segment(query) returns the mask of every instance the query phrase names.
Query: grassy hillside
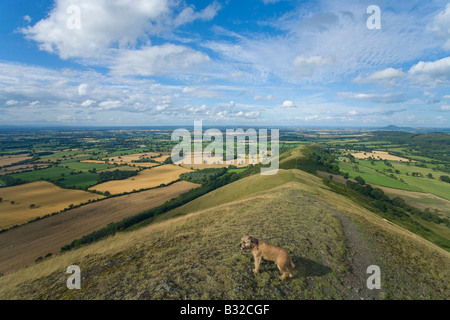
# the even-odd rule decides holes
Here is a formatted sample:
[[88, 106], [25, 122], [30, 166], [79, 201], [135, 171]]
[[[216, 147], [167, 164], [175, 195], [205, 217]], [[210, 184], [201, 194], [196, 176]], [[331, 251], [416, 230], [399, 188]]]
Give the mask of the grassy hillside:
[[[216, 190], [169, 213], [162, 219], [140, 229], [119, 234], [90, 245], [51, 257], [31, 267], [0, 278], [0, 298], [35, 299], [287, 299], [447, 299], [449, 290], [450, 254], [415, 235], [387, 221], [328, 189], [320, 178], [298, 170], [282, 170], [275, 176], [253, 175]], [[239, 250], [239, 240], [245, 234], [251, 234], [274, 244], [283, 246], [291, 252], [297, 268], [295, 277], [284, 282], [278, 279], [279, 273], [274, 263], [263, 261], [259, 275], [252, 275], [253, 261], [250, 252]], [[373, 263], [381, 268], [382, 290], [371, 291], [366, 289], [366, 268]], [[75, 264], [81, 268], [82, 276], [81, 290], [67, 290], [65, 282], [68, 276], [65, 272], [67, 266]]]

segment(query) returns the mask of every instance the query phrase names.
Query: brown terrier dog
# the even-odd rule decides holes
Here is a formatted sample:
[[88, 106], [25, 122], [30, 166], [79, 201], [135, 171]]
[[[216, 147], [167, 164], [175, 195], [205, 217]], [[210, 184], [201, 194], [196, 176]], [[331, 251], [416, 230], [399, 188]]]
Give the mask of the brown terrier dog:
[[281, 272], [280, 280], [284, 280], [288, 276], [292, 278], [293, 276], [293, 270], [295, 267], [290, 254], [284, 249], [280, 247], [272, 245], [266, 242], [247, 235], [241, 238], [240, 249], [251, 249], [254, 257], [255, 268], [253, 271], [255, 274], [258, 273], [262, 257], [266, 260], [274, 261]]

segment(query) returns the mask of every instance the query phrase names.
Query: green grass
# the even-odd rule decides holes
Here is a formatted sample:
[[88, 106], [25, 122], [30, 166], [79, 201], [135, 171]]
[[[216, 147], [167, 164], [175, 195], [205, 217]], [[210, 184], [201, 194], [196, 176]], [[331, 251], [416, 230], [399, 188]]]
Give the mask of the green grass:
[[51, 155], [42, 156], [41, 159], [45, 159], [64, 158], [70, 158], [70, 157], [82, 154], [89, 154], [89, 152], [87, 151], [78, 150], [74, 151], [57, 151], [55, 152]]
[[240, 168], [236, 169], [228, 169], [227, 173], [228, 172], [233, 173], [240, 173], [246, 170], [246, 168]]
[[[417, 167], [412, 164], [408, 166], [409, 165], [398, 163], [394, 163], [393, 165], [395, 169], [398, 169], [401, 173], [399, 176], [407, 183], [415, 186], [420, 190], [434, 194], [446, 199], [450, 201], [450, 184], [444, 182], [438, 179], [440, 175], [445, 175], [445, 173], [438, 171], [433, 171], [432, 169], [428, 168]], [[414, 172], [421, 173], [423, 177], [413, 177], [412, 174]], [[432, 179], [427, 177], [428, 174], [432, 174], [434, 178]], [[406, 175], [407, 172], [410, 175]]]
[[375, 171], [375, 168], [371, 168], [362, 164], [361, 165], [361, 160], [359, 165], [358, 164], [359, 171], [355, 171], [353, 168], [354, 164], [350, 163], [339, 162], [339, 166], [342, 172], [349, 174], [349, 177], [353, 179], [358, 176], [362, 177], [367, 183], [373, 184], [386, 187], [411, 191], [422, 191], [422, 190], [412, 185], [407, 184], [391, 178], [381, 173]]
[[20, 173], [12, 174], [10, 176], [16, 179], [21, 179], [28, 182], [38, 181], [43, 179], [48, 180], [58, 179], [64, 176], [70, 175], [72, 170], [66, 168], [60, 167], [52, 167], [43, 169]]
[[[445, 199], [450, 200], [450, 184], [440, 181], [439, 176], [445, 174], [441, 172], [432, 170], [433, 166], [428, 164], [429, 168], [417, 167], [414, 163], [408, 164], [395, 161], [388, 161], [393, 167], [387, 167], [383, 161], [374, 161], [373, 164], [368, 160], [358, 160], [358, 164], [359, 172], [353, 168], [354, 164], [347, 162], [340, 162], [339, 164], [341, 171], [349, 173], [349, 177], [354, 178], [360, 175], [366, 182], [381, 186], [410, 191], [426, 192], [436, 195]], [[420, 173], [423, 177], [412, 176], [413, 172]], [[389, 177], [390, 173], [396, 176], [398, 180]], [[389, 172], [381, 173], [385, 170], [391, 170], [394, 172]], [[431, 174], [434, 178], [428, 178], [427, 174]], [[394, 173], [397, 169], [400, 173]], [[401, 178], [404, 182], [399, 181]]]
[[70, 161], [72, 162], [68, 162], [61, 164], [61, 166], [66, 167], [66, 166], [73, 170], [78, 171], [87, 172], [94, 169], [98, 171], [109, 169], [115, 167], [114, 165], [105, 163], [88, 163], [76, 161]]
[[247, 196], [268, 190], [293, 181], [307, 181], [305, 173], [298, 171], [284, 170], [280, 169], [276, 175], [270, 176], [263, 176], [259, 174], [256, 174], [241, 180], [236, 181], [221, 188], [210, 192], [207, 194], [167, 213], [161, 216], [156, 218], [156, 220], [165, 219], [187, 214], [196, 211], [211, 208], [215, 206], [235, 201]]
[[32, 182], [42, 180], [48, 180], [55, 181], [56, 183], [66, 187], [82, 188], [89, 187], [96, 184], [98, 178], [98, 174], [89, 173], [75, 174], [70, 174], [75, 171], [64, 167], [52, 167], [49, 168], [14, 174], [10, 175], [12, 177], [16, 179], [20, 179], [26, 182]]
[[107, 158], [121, 156], [126, 155], [139, 153], [143, 153], [148, 152], [148, 149], [144, 148], [136, 148], [134, 149], [124, 149], [112, 152], [106, 154], [103, 158]]
[[78, 188], [85, 188], [90, 187], [96, 184], [98, 179], [98, 174], [88, 173], [84, 173], [80, 174], [77, 174], [73, 175], [65, 176], [63, 180], [59, 181], [63, 186], [73, 188], [73, 187]]

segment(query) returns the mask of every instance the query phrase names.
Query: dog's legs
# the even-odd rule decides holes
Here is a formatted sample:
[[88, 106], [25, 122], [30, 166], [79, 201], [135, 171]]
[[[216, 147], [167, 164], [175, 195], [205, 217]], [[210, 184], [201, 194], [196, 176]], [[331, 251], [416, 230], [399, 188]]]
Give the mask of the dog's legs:
[[260, 264], [261, 262], [262, 257], [260, 257], [254, 256], [254, 260], [255, 268], [253, 271], [255, 274], [258, 273]]
[[[288, 275], [291, 279], [293, 277], [293, 273], [291, 268], [292, 264], [293, 264], [291, 258], [290, 261], [277, 261], [276, 264], [278, 268], [282, 274], [280, 277], [280, 280], [285, 280]], [[295, 266], [294, 267], [295, 269]]]

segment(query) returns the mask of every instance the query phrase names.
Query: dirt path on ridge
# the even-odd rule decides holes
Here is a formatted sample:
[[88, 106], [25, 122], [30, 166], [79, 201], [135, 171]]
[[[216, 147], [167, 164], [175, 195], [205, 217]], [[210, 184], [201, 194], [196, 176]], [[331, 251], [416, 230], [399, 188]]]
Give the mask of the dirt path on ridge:
[[372, 275], [366, 271], [370, 265], [376, 265], [376, 260], [370, 248], [355, 224], [347, 215], [332, 208], [322, 203], [318, 203], [323, 207], [331, 211], [339, 220], [342, 226], [344, 235], [346, 240], [346, 266], [348, 271], [341, 280], [343, 283], [350, 291], [349, 295], [343, 298], [351, 300], [375, 300], [379, 299], [378, 290], [374, 289], [371, 290], [367, 288], [367, 279]]

